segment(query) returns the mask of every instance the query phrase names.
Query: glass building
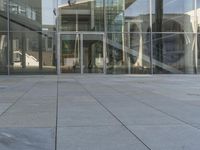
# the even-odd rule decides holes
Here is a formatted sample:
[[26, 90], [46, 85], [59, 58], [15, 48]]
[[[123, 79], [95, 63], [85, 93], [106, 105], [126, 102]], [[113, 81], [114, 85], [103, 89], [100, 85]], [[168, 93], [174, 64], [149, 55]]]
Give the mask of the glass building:
[[0, 0], [0, 74], [10, 75], [19, 74], [49, 74], [72, 73], [82, 74], [87, 73], [118, 74], [199, 74], [200, 72], [200, 0]]

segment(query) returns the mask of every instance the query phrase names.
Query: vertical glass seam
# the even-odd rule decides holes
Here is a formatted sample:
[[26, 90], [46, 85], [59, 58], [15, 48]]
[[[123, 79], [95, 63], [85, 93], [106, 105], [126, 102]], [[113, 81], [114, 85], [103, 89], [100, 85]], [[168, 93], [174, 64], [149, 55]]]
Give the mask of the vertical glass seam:
[[10, 75], [10, 0], [6, 0], [7, 4], [7, 9], [6, 7], [7, 11], [7, 74]]
[[195, 20], [194, 18], [195, 24], [195, 73], [198, 74], [198, 19], [197, 4], [197, 0], [194, 0], [195, 10]]
[[152, 20], [153, 22], [152, 17], [152, 0], [148, 1], [150, 2], [149, 5], [150, 11], [149, 9], [150, 13], [150, 17], [149, 15], [150, 19], [150, 67], [151, 69], [150, 74], [154, 75], [152, 74], [154, 74], [153, 69], [153, 43], [152, 28]]
[[60, 40], [61, 36], [60, 38], [59, 25], [59, 11], [58, 4], [58, 0], [56, 0], [56, 33], [57, 41], [56, 39], [57, 43], [57, 53], [56, 51], [57, 59], [57, 65], [56, 63], [57, 71], [57, 75], [60, 75], [61, 73], [60, 66], [61, 68], [60, 63], [60, 49], [61, 51], [60, 46]]

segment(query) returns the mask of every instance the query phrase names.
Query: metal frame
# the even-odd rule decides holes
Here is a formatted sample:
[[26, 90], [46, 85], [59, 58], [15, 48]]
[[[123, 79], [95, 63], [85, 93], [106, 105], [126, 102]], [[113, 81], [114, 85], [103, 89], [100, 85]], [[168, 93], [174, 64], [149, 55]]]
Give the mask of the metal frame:
[[197, 75], [199, 71], [198, 66], [198, 19], [197, 4], [197, 0], [192, 1], [194, 2], [195, 14], [194, 13], [195, 17], [194, 21], [195, 27], [195, 49], [194, 56], [195, 54], [194, 58], [195, 56], [194, 61], [195, 72]]
[[152, 13], [152, 0], [150, 0], [149, 3], [150, 18], [150, 70], [151, 68], [150, 74], [153, 75], [154, 74], [153, 65], [153, 39], [152, 28], [153, 24]]
[[[60, 55], [61, 57], [60, 48], [60, 39], [61, 35], [66, 34], [83, 34], [81, 35], [88, 34], [102, 34], [103, 36], [103, 44], [104, 62], [104, 66], [103, 71], [105, 75], [106, 73], [106, 41], [107, 33], [112, 33], [107, 31], [107, 24], [106, 6], [106, 2], [107, 1], [103, 0], [104, 12], [104, 32], [76, 32], [78, 31], [70, 32], [59, 32], [59, 15], [58, 0], [55, 0], [56, 4], [56, 16], [57, 40], [57, 74], [61, 74], [60, 63]], [[198, 24], [198, 19], [197, 4], [197, 0], [190, 1], [194, 3], [195, 18], [194, 22], [195, 26], [195, 31], [193, 32], [183, 32], [186, 33], [190, 33], [195, 35], [195, 49], [194, 54], [195, 56], [194, 61], [195, 73], [199, 74], [197, 73], [199, 72], [198, 67], [198, 36], [199, 34], [197, 30]], [[10, 0], [6, 0], [7, 4], [7, 45], [8, 43], [7, 50], [8, 54], [7, 55], [7, 74], [10, 75], [10, 41], [10, 10], [9, 12], [10, 6]], [[150, 35], [150, 45], [151, 43], [150, 50], [150, 60], [151, 70], [151, 74], [155, 74], [153, 72], [153, 64], [152, 60], [153, 56], [153, 40], [152, 33], [153, 35], [152, 26], [153, 21], [152, 16], [152, 11], [153, 0], [149, 0], [149, 4], [150, 22], [150, 30], [151, 28]], [[170, 32], [169, 33], [178, 34], [182, 34], [184, 33], [176, 32]], [[118, 32], [123, 34], [127, 32], [125, 32]], [[138, 32], [133, 32], [136, 33]], [[142, 33], [144, 32], [139, 32]], [[156, 33], [158, 32], [153, 32]], [[164, 33], [166, 32], [161, 32]]]
[[7, 5], [6, 9], [7, 13], [7, 52], [8, 50], [7, 57], [7, 74], [10, 75], [10, 0], [7, 0]]
[[83, 31], [77, 32], [73, 32], [69, 31], [71, 32], [58, 32], [57, 37], [57, 43], [58, 41], [57, 46], [57, 73], [58, 75], [62, 74], [61, 69], [61, 63], [60, 65], [61, 57], [61, 46], [60, 44], [61, 40], [60, 40], [62, 35], [78, 35], [76, 34], [80, 35], [80, 43], [81, 49], [80, 48], [81, 53], [80, 51], [81, 57], [81, 74], [84, 74], [83, 59], [84, 52], [83, 51], [83, 40], [84, 42], [83, 36], [86, 35], [102, 35], [103, 49], [103, 74], [106, 74], [106, 36], [104, 32], [84, 32], [86, 31], [82, 32]]

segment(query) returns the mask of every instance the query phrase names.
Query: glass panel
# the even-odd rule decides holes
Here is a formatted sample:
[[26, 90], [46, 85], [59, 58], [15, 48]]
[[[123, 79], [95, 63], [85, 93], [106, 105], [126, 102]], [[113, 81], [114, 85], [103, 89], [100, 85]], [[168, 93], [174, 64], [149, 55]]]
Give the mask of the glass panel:
[[198, 38], [197, 42], [198, 48], [198, 72], [200, 75], [200, 34], [198, 34]]
[[103, 73], [104, 60], [103, 53], [103, 35], [83, 35], [83, 61], [84, 73]]
[[58, 0], [10, 0], [10, 30], [13, 31], [45, 31], [54, 31], [56, 30], [55, 21], [56, 14], [55, 9], [57, 6], [56, 1]]
[[105, 5], [106, 13], [106, 17], [107, 31], [114, 32], [114, 31], [118, 32], [122, 32], [123, 31], [124, 19], [124, 13], [125, 5], [124, 1], [120, 0], [105, 0], [106, 4]]
[[[10, 32], [10, 69], [12, 74], [46, 74], [44, 73], [51, 74], [55, 74], [56, 72], [56, 52], [55, 33], [43, 32]], [[48, 47], [48, 38], [52, 39], [51, 43], [51, 47]]]
[[153, 0], [153, 17], [153, 32], [191, 32], [195, 31], [194, 28], [195, 27], [194, 20], [194, 11], [195, 7], [194, 6], [194, 0]]
[[200, 32], [200, 0], [197, 0], [197, 31]]
[[6, 74], [8, 73], [7, 70], [8, 72], [7, 68], [8, 70], [7, 66], [8, 67], [7, 63], [8, 65], [8, 54], [7, 45], [8, 47], [7, 42], [7, 32], [0, 32], [0, 74]]
[[185, 73], [190, 74], [195, 73], [195, 64], [194, 66], [195, 59], [194, 55], [195, 51], [195, 43], [194, 34], [176, 34], [170, 33], [172, 34], [153, 34], [153, 57], [154, 73], [172, 73], [176, 74]]
[[[119, 0], [115, 0], [109, 1], [111, 0], [106, 0], [105, 11], [106, 9], [106, 15], [107, 31], [110, 32], [147, 32], [149, 29], [150, 18], [149, 14], [149, 10], [150, 6], [149, 0], [125, 0], [123, 1]], [[137, 27], [139, 28], [134, 28]]]
[[0, 0], [0, 31], [6, 31], [7, 29], [7, 1], [5, 0]]
[[81, 73], [81, 54], [80, 43], [80, 35], [73, 34], [69, 35], [71, 34], [67, 35], [61, 35], [61, 44], [60, 42], [61, 48], [61, 72], [64, 73]]
[[65, 1], [63, 0], [59, 0], [59, 15], [60, 13], [59, 20], [59, 30], [64, 31], [103, 31], [104, 29], [104, 23], [103, 2], [104, 4], [103, 0], [76, 0], [78, 1], [72, 0]]
[[125, 21], [125, 32], [147, 32], [151, 29], [149, 27], [150, 23], [150, 14], [149, 16], [150, 9], [149, 11], [150, 5], [149, 0], [125, 0], [125, 9], [124, 13]]
[[137, 74], [146, 74], [150, 73], [150, 34], [146, 33], [147, 34], [139, 33], [128, 33], [124, 34], [120, 33], [111, 33], [113, 34], [108, 34], [107, 45], [107, 57], [106, 61], [107, 65], [107, 73], [110, 74], [125, 74], [129, 73], [130, 74], [134, 73]]

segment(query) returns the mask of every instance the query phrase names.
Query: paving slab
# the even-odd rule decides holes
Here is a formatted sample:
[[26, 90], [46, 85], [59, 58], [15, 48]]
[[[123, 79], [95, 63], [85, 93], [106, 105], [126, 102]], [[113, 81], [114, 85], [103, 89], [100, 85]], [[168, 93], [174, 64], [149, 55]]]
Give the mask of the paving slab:
[[55, 144], [54, 140], [55, 136], [55, 130], [52, 128], [0, 128], [0, 149], [3, 150], [55, 150]]
[[108, 96], [104, 97], [105, 96], [99, 97], [98, 96], [99, 101], [116, 116], [125, 124], [128, 125], [156, 125], [176, 124], [182, 124], [182, 122], [178, 121], [178, 120], [171, 117], [152, 108], [144, 104], [134, 100], [134, 96], [133, 99], [132, 99], [126, 96], [121, 95], [117, 98], [115, 98], [115, 95], [113, 98]]
[[47, 112], [55, 112], [56, 108], [56, 102], [40, 103], [35, 102], [31, 103], [21, 102], [16, 103], [9, 111], [8, 109], [8, 113], [24, 113], [24, 114], [28, 113], [32, 113]]
[[0, 115], [8, 109], [9, 107], [10, 105], [11, 107], [12, 103], [0, 103]]
[[137, 136], [153, 150], [198, 150], [200, 146], [200, 141], [199, 143], [200, 135], [200, 130], [197, 129], [190, 126], [180, 126], [174, 125], [176, 126], [169, 125], [167, 126], [128, 126]]
[[[90, 74], [80, 75], [72, 74], [73, 75], [49, 76], [0, 76], [0, 114], [10, 107], [7, 111], [0, 116], [0, 150], [44, 150], [54, 148], [56, 140], [58, 150], [119, 150], [144, 150], [148, 147], [152, 150], [198, 150], [200, 146], [199, 144], [200, 134], [200, 102], [199, 96], [200, 86], [200, 76], [188, 75], [162, 75], [146, 76], [124, 75], [88, 75]], [[55, 130], [56, 124], [58, 127], [58, 139], [55, 138]]]
[[58, 108], [59, 106], [58, 113], [58, 126], [85, 126], [104, 125], [120, 125], [120, 123], [110, 114], [100, 105], [95, 101], [91, 99], [92, 100], [82, 100], [80, 99], [79, 101], [75, 100], [77, 101], [71, 100], [73, 101], [59, 102]]
[[124, 128], [120, 126], [103, 126], [99, 127], [72, 127], [58, 128], [58, 139], [57, 150], [108, 150], [147, 150], [147, 148], [135, 137], [131, 134]]
[[50, 103], [58, 101], [57, 100], [57, 96], [44, 96], [38, 95], [32, 96], [26, 95], [21, 98], [20, 99], [18, 102], [19, 103]]
[[56, 125], [56, 110], [53, 111], [55, 112], [7, 112], [0, 117], [0, 127], [35, 127], [55, 127]]

